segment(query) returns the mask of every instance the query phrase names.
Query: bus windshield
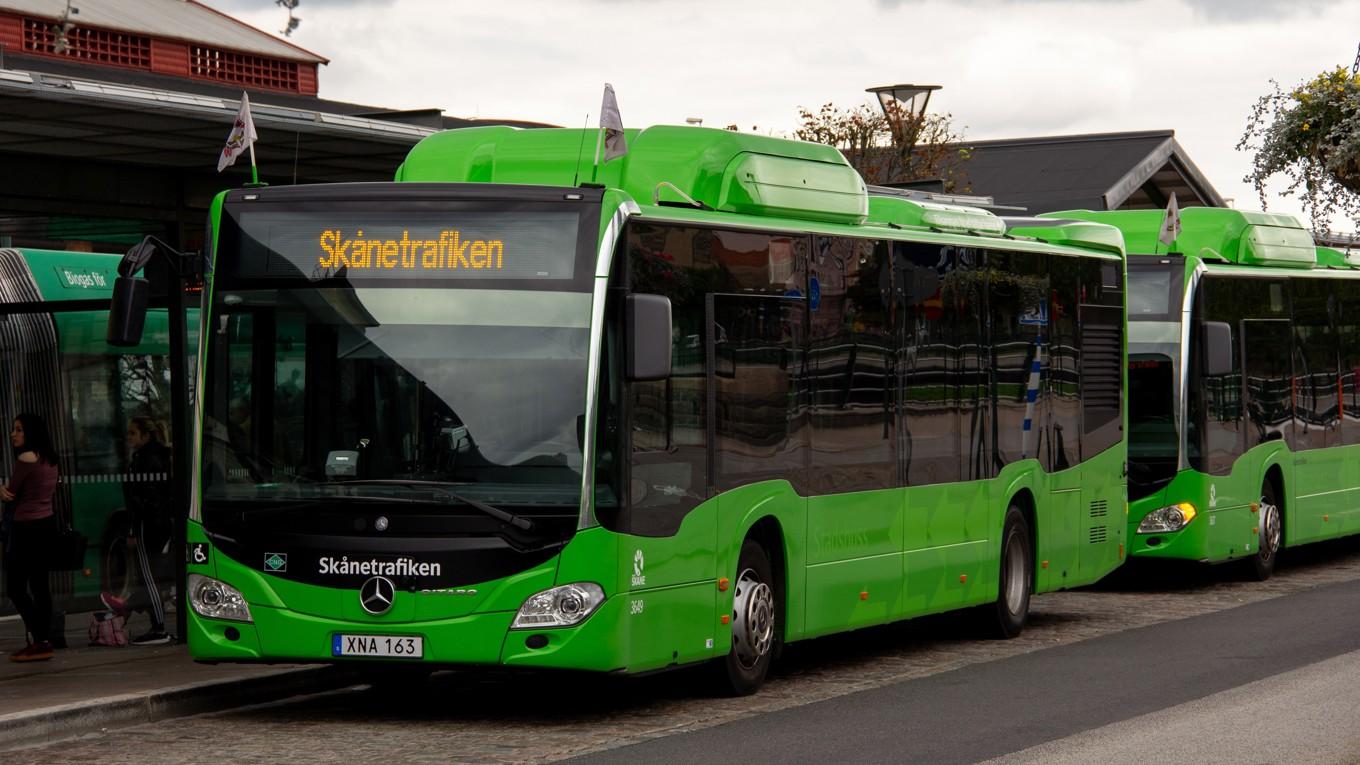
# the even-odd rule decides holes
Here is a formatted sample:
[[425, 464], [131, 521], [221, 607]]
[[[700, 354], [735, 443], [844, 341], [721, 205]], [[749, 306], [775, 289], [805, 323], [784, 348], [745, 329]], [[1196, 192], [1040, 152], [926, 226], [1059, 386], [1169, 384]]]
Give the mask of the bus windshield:
[[253, 215], [225, 215], [212, 296], [203, 431], [202, 494], [207, 510], [223, 502], [362, 499], [387, 502], [553, 508], [574, 513], [579, 505], [591, 305], [585, 249], [578, 246], [577, 212], [543, 211], [511, 220], [483, 211], [457, 216], [345, 215], [370, 222], [368, 226], [328, 226], [324, 214], [269, 211]]
[[1129, 443], [1130, 483], [1130, 499], [1140, 498], [1165, 485], [1175, 474], [1178, 465], [1179, 439], [1174, 408], [1176, 399], [1172, 358], [1161, 354], [1130, 355], [1128, 376], [1130, 433]]
[[1135, 256], [1129, 259], [1128, 270], [1129, 293], [1128, 298], [1128, 317], [1130, 321], [1179, 321], [1183, 291], [1182, 280], [1184, 268], [1184, 259], [1180, 257], [1161, 257]]

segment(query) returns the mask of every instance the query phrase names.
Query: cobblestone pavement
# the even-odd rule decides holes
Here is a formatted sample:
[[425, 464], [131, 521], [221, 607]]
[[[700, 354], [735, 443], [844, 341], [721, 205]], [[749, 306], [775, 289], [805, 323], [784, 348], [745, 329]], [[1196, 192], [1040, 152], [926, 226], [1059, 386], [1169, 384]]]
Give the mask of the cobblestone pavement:
[[530, 763], [547, 762], [810, 703], [850, 693], [1164, 621], [1190, 617], [1289, 594], [1323, 584], [1360, 580], [1360, 541], [1350, 539], [1285, 554], [1275, 577], [1266, 583], [1246, 582], [1233, 569], [1195, 566], [1123, 570], [1096, 588], [1035, 597], [1028, 627], [1021, 637], [1008, 641], [978, 639], [969, 620], [957, 616], [935, 617], [792, 645], [776, 673], [759, 695], [738, 700], [705, 696], [702, 673], [691, 670], [633, 679], [559, 674], [441, 673], [423, 691], [390, 695], [360, 687], [236, 711], [132, 727], [3, 754], [10, 765], [74, 762], [185, 763], [231, 762], [270, 763]]

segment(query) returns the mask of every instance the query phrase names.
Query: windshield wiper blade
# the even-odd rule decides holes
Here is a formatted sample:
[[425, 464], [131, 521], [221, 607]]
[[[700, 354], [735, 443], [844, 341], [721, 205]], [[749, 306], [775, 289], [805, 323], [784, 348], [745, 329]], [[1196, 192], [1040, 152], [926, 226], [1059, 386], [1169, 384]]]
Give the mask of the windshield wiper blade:
[[457, 502], [463, 503], [505, 523], [525, 531], [532, 531], [536, 525], [529, 519], [452, 491], [443, 483], [435, 481], [405, 480], [399, 479], [370, 479], [336, 482], [337, 485], [362, 485], [381, 486], [385, 485], [417, 487], [435, 491]]
[[[351, 500], [397, 504], [436, 505], [445, 505], [445, 502], [426, 499], [373, 495], [340, 494], [327, 496], [326, 499], [335, 500]], [[310, 510], [315, 507], [314, 502], [305, 499], [301, 501], [296, 501], [285, 504], [273, 505], [262, 507], [244, 508], [238, 511], [244, 515], [251, 516], [271, 515], [290, 512], [298, 510]]]

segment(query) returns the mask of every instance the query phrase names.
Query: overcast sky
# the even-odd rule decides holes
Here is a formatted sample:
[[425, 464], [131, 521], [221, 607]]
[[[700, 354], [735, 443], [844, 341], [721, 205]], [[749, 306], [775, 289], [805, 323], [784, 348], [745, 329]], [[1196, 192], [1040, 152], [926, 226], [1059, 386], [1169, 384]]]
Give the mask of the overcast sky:
[[[932, 111], [948, 111], [970, 140], [1169, 128], [1213, 185], [1240, 208], [1260, 208], [1254, 192], [1242, 179], [1249, 167], [1249, 156], [1235, 150], [1251, 106], [1273, 78], [1288, 87], [1326, 68], [1353, 64], [1360, 39], [1360, 1], [1340, 0], [684, 0], [301, 0], [293, 42], [331, 60], [320, 77], [322, 97], [395, 108], [442, 108], [447, 115], [525, 119], [576, 127], [597, 116], [604, 81], [614, 84], [626, 127], [682, 123], [690, 116], [709, 124], [786, 135], [796, 127], [798, 107], [859, 104], [869, 86], [906, 82], [943, 85], [931, 100]], [[281, 30], [287, 13], [271, 0], [201, 0], [269, 32]], [[1297, 202], [1271, 196], [1270, 209], [1295, 213]]]

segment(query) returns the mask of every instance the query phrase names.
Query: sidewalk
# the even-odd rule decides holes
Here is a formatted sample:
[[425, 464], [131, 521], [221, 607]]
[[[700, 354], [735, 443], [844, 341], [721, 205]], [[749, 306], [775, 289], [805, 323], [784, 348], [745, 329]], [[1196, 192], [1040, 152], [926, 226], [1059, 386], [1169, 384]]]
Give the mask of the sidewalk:
[[[58, 649], [51, 661], [20, 663], [7, 661], [9, 654], [25, 645], [23, 623], [16, 617], [0, 617], [0, 751], [15, 746], [65, 738], [110, 727], [130, 725], [253, 704], [341, 687], [354, 682], [352, 674], [332, 667], [288, 665], [200, 665], [190, 659], [186, 645], [111, 648], [86, 646], [89, 614], [67, 614], [67, 650]], [[146, 627], [143, 618], [134, 617], [129, 636]]]

